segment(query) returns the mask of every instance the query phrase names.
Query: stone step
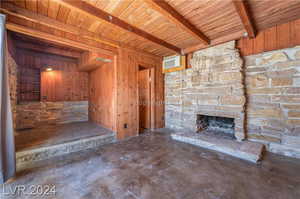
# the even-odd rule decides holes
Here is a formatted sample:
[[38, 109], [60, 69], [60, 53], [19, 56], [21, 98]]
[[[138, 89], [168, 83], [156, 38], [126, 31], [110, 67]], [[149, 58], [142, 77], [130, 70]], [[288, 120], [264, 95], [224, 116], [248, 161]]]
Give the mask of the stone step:
[[112, 143], [116, 141], [115, 136], [116, 135], [111, 133], [111, 134], [100, 135], [98, 136], [94, 136], [77, 140], [66, 142], [61, 144], [57, 144], [49, 146], [41, 147], [30, 149], [20, 151], [16, 153], [16, 157], [17, 167], [18, 169], [22, 168], [22, 169], [31, 167], [32, 166], [38, 161], [40, 161], [52, 158], [57, 156], [64, 155], [70, 153], [81, 151], [92, 148], [96, 148], [102, 145]]
[[235, 140], [227, 139], [226, 138], [210, 136], [199, 133], [174, 133], [171, 135], [172, 139], [182, 142], [191, 144], [197, 146], [216, 151], [224, 153], [235, 157], [255, 163], [257, 163], [262, 157], [262, 153], [264, 149], [264, 145], [263, 144], [246, 141], [239, 142]]
[[300, 145], [284, 145], [276, 143], [270, 143], [269, 148], [270, 151], [277, 154], [288, 156], [293, 158], [297, 158], [300, 159]]

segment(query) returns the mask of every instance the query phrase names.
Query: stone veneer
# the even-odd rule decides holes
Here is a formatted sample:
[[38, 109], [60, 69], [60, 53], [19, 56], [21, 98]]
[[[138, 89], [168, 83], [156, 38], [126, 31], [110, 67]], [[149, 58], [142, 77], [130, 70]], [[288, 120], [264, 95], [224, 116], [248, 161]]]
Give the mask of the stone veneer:
[[190, 130], [189, 131], [196, 132], [196, 124], [197, 114], [213, 116], [227, 117], [234, 118], [235, 124], [235, 137], [239, 140], [245, 139], [244, 122], [244, 110], [245, 100], [242, 67], [243, 62], [238, 51], [235, 47], [235, 40], [224, 44], [195, 52], [191, 61], [192, 68], [177, 72], [165, 74], [165, 78], [166, 128]]
[[247, 136], [249, 140], [261, 142], [265, 144], [268, 150], [277, 153], [300, 158], [300, 46], [297, 47], [279, 50], [245, 57], [245, 66], [247, 93], [248, 97], [247, 114], [247, 131]]
[[80, 101], [76, 102], [72, 101], [65, 101], [63, 102], [23, 102], [17, 105], [17, 117], [16, 128], [19, 129], [34, 128], [42, 125], [55, 124], [59, 124], [66, 123], [84, 121], [88, 121], [88, 101]]
[[185, 130], [194, 131], [196, 114], [227, 116], [235, 116], [235, 120], [238, 121], [237, 136], [238, 139], [243, 139], [242, 131], [244, 122], [246, 138], [251, 141], [263, 143], [269, 151], [293, 157], [300, 158], [300, 47], [291, 48], [268, 52], [244, 57], [244, 67], [238, 52], [234, 48], [235, 42], [233, 41], [224, 44], [195, 52], [191, 61], [193, 68], [178, 72], [165, 74], [166, 116], [166, 127], [176, 130]]

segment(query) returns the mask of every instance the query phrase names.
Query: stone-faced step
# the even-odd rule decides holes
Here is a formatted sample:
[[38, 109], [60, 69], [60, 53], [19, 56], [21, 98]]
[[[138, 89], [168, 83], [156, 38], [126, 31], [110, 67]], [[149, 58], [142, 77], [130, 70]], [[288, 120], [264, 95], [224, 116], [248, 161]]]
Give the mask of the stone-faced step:
[[102, 145], [112, 143], [116, 141], [115, 136], [114, 134], [107, 134], [105, 135], [95, 136], [77, 140], [55, 145], [48, 146], [31, 149], [20, 151], [16, 153], [16, 160], [18, 169], [22, 168], [26, 168], [30, 167], [35, 164], [35, 162], [44, 160], [49, 159], [56, 156], [64, 155], [70, 153], [76, 152], [92, 148], [96, 148]]
[[197, 146], [216, 151], [224, 153], [238, 158], [246, 160], [251, 162], [256, 163], [262, 158], [262, 153], [264, 149], [264, 145], [263, 144], [246, 141], [239, 142], [235, 140], [232, 140], [219, 137], [210, 136], [199, 133], [174, 133], [171, 135], [172, 139]]

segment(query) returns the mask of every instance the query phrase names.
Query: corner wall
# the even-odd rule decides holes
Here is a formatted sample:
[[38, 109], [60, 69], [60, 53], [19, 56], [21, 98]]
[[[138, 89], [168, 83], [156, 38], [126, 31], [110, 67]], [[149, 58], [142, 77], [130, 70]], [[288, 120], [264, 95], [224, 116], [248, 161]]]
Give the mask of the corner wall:
[[115, 92], [115, 83], [116, 79], [115, 70], [115, 59], [113, 63], [104, 64], [97, 69], [89, 72], [89, 120], [94, 122], [108, 129], [115, 131], [115, 105], [116, 101]]

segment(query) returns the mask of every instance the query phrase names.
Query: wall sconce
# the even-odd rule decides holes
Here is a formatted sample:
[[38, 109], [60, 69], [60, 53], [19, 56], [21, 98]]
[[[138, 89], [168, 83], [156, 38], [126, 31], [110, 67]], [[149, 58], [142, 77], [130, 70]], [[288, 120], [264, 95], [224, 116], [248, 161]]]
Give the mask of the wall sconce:
[[49, 71], [47, 72], [54, 70], [50, 67], [48, 67], [47, 66], [46, 71]]

